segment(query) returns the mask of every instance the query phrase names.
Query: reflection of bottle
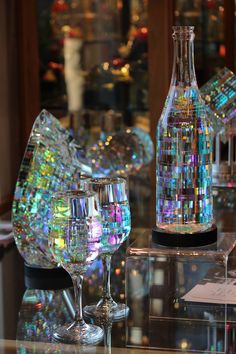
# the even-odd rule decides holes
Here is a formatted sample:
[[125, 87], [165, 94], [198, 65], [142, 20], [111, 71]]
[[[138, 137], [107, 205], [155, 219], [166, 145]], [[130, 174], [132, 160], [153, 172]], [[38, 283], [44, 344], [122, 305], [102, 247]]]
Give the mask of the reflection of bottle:
[[172, 233], [189, 234], [205, 231], [211, 227], [213, 222], [212, 192], [211, 188], [212, 184], [212, 129], [207, 121], [205, 107], [200, 95], [196, 80], [193, 57], [193, 27], [183, 26], [174, 27], [174, 61], [171, 85], [163, 111], [157, 127], [157, 140], [156, 185], [157, 189], [156, 200], [156, 223], [158, 230]]

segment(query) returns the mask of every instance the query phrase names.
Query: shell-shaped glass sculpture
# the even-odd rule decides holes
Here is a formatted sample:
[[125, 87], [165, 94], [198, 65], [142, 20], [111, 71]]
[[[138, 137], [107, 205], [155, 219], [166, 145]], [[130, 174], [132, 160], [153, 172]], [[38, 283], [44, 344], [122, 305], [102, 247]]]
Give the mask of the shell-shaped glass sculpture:
[[71, 138], [68, 131], [62, 127], [58, 120], [48, 112], [43, 110], [35, 120], [20, 168], [18, 179], [16, 185], [13, 204], [12, 215], [13, 226], [15, 241], [19, 251], [27, 263], [33, 266], [51, 268], [57, 266], [53, 262], [48, 245], [48, 221], [50, 217], [50, 205], [53, 192], [60, 190], [64, 190], [76, 188], [80, 172], [84, 170], [87, 174], [90, 169], [79, 160], [77, 152], [77, 147], [75, 143]]

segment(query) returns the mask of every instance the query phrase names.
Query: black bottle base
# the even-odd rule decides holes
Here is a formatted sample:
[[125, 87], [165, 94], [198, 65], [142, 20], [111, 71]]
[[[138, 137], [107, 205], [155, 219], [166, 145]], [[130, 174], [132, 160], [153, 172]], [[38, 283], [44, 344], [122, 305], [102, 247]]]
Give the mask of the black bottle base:
[[155, 227], [152, 230], [152, 241], [158, 244], [163, 246], [176, 247], [197, 247], [209, 245], [215, 243], [217, 240], [217, 227], [213, 224], [212, 227], [205, 231], [197, 233], [189, 233], [185, 234], [164, 232], [164, 231]]

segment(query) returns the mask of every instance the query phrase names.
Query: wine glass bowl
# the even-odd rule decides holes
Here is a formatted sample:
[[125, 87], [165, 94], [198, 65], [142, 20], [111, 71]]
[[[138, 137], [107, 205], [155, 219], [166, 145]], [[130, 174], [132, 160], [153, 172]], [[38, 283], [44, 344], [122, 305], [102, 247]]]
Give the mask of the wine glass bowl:
[[98, 198], [96, 193], [92, 191], [69, 191], [56, 193], [52, 199], [49, 239], [49, 246], [55, 261], [61, 265], [70, 275], [73, 281], [75, 296], [75, 315], [74, 322], [58, 328], [53, 335], [54, 340], [66, 343], [93, 344], [100, 341], [103, 337], [103, 332], [101, 328], [93, 325], [87, 324], [83, 321], [81, 297], [83, 275], [90, 265], [98, 255], [101, 247], [101, 241], [102, 229]]
[[126, 191], [126, 181], [122, 178], [96, 178], [84, 183], [89, 183], [90, 190], [92, 188], [98, 195], [101, 210], [103, 229], [102, 233], [101, 248], [100, 253], [105, 254], [113, 254], [127, 238], [130, 232], [131, 227], [130, 218], [130, 209]]
[[103, 295], [100, 301], [95, 305], [86, 306], [83, 311], [87, 317], [97, 317], [108, 316], [115, 320], [125, 317], [128, 313], [127, 305], [116, 303], [113, 299], [110, 292], [110, 270], [111, 256], [127, 238], [131, 229], [131, 220], [130, 209], [126, 191], [126, 180], [119, 177], [107, 178], [98, 178], [92, 179], [88, 182], [89, 188], [97, 192], [101, 210], [102, 222], [102, 232], [100, 253], [102, 258], [104, 270]]

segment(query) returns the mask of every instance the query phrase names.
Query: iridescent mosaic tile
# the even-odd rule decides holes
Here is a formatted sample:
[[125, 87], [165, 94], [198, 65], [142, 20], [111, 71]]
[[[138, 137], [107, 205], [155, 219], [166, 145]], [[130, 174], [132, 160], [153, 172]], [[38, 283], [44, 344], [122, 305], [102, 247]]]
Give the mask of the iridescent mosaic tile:
[[215, 132], [217, 133], [229, 123], [232, 119], [236, 117], [236, 75], [226, 67], [222, 69], [205, 84], [201, 89], [201, 95], [205, 102], [209, 113], [212, 119], [213, 124]]

